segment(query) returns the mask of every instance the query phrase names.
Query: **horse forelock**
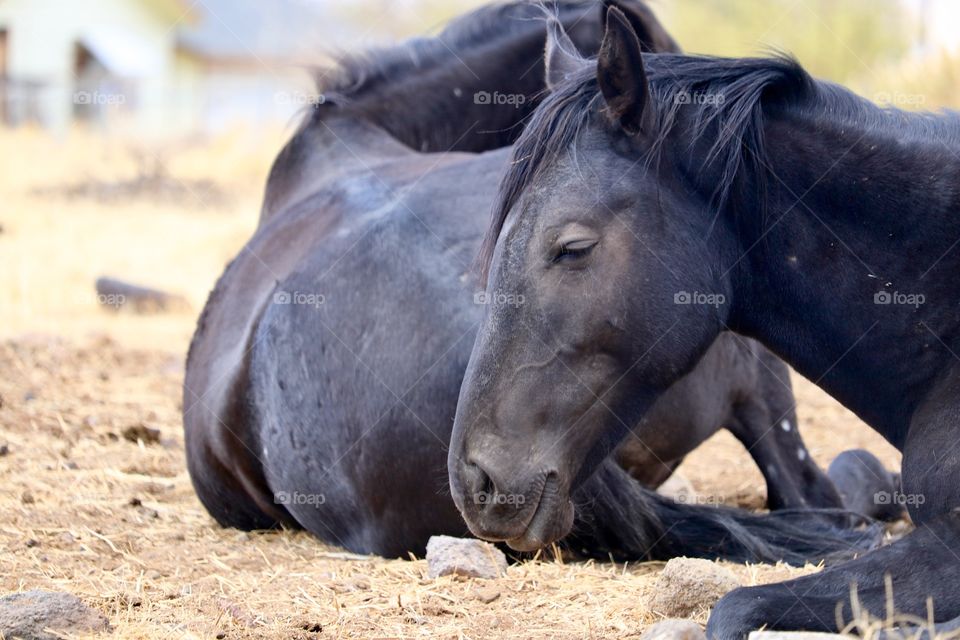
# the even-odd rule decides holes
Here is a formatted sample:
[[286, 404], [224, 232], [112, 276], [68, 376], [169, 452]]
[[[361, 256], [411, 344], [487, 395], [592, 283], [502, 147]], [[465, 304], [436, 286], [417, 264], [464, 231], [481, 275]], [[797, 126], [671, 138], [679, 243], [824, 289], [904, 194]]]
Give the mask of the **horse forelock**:
[[476, 266], [481, 283], [486, 283], [496, 244], [509, 214], [540, 169], [551, 162], [572, 145], [581, 125], [585, 123], [591, 112], [590, 105], [599, 95], [592, 68], [588, 68], [573, 76], [552, 91], [534, 113], [514, 145], [509, 166], [502, 179], [494, 204], [491, 223], [486, 233], [477, 257]]

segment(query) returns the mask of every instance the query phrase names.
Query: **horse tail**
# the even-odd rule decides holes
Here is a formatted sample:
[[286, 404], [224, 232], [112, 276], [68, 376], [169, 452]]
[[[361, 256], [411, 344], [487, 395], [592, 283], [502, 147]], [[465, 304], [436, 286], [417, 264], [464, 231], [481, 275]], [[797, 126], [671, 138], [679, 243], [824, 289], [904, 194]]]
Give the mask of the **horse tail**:
[[857, 518], [858, 527], [850, 525], [852, 513], [838, 509], [796, 509], [757, 514], [733, 508], [682, 504], [641, 486], [609, 458], [576, 493], [577, 519], [573, 532], [565, 544], [576, 552], [592, 557], [621, 561], [660, 560], [681, 556], [735, 561], [772, 563], [782, 561], [792, 565], [845, 560], [879, 545], [883, 533], [879, 524], [862, 517]]

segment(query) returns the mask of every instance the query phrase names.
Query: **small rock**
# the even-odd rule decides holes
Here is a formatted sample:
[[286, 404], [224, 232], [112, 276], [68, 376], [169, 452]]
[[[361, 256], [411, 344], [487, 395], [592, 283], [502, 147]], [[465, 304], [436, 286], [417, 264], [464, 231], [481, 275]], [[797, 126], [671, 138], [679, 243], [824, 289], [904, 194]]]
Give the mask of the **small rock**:
[[28, 548], [33, 548], [39, 546], [39, 541], [35, 539], [31, 538], [25, 541], [25, 546]]
[[137, 513], [144, 517], [154, 519], [159, 518], [159, 512], [155, 509], [143, 505], [141, 500], [138, 498], [132, 498], [128, 504], [136, 509]]
[[0, 446], [0, 457], [3, 457], [9, 455], [10, 451], [9, 445], [5, 443], [1, 445]]
[[650, 626], [646, 629], [641, 637], [641, 640], [706, 640], [705, 634], [700, 625], [691, 620], [685, 619], [665, 619]]
[[21, 503], [26, 505], [29, 504], [35, 504], [36, 500], [30, 491], [24, 491], [21, 495]]
[[493, 545], [477, 539], [465, 539], [446, 536], [432, 536], [429, 540], [427, 546], [428, 575], [432, 578], [449, 575], [457, 575], [489, 579], [496, 578], [506, 573], [507, 563], [505, 555]]
[[34, 590], [10, 595], [0, 598], [0, 636], [10, 638], [21, 638], [25, 640], [56, 640], [66, 635], [104, 631], [110, 628], [109, 621], [99, 612], [87, 606], [77, 597], [68, 593]]
[[699, 502], [699, 496], [692, 484], [688, 479], [678, 473], [674, 473], [656, 489], [657, 493], [676, 502], [684, 504], [695, 504]]
[[146, 426], [141, 423], [126, 428], [122, 433], [123, 437], [127, 440], [134, 443], [141, 441], [145, 444], [157, 444], [160, 440], [160, 430]]
[[484, 604], [488, 604], [496, 600], [500, 597], [501, 593], [498, 589], [492, 587], [479, 589], [474, 594], [476, 599]]
[[244, 627], [251, 628], [255, 627], [258, 623], [256, 619], [252, 614], [239, 604], [231, 600], [222, 597], [218, 602], [220, 609], [223, 613], [229, 615], [237, 623]]
[[654, 596], [650, 604], [651, 610], [666, 616], [678, 618], [689, 618], [714, 605], [722, 596], [741, 585], [736, 576], [726, 568], [705, 559], [674, 558], [667, 562], [656, 583]]
[[122, 606], [134, 608], [142, 606], [142, 598], [138, 594], [129, 592], [122, 592], [117, 594], [116, 599], [118, 603]]
[[369, 580], [362, 578], [354, 578], [350, 582], [352, 589], [360, 591], [364, 590], [368, 590], [371, 588], [371, 584]]

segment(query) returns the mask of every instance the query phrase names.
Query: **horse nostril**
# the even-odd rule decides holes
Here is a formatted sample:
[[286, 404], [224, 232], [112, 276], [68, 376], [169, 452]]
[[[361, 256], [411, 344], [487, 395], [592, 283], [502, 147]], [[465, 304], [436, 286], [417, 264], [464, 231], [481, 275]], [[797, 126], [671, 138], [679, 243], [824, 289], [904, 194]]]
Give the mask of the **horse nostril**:
[[490, 476], [482, 467], [471, 461], [469, 461], [464, 464], [462, 473], [465, 487], [468, 494], [466, 498], [482, 509], [488, 504], [496, 489]]

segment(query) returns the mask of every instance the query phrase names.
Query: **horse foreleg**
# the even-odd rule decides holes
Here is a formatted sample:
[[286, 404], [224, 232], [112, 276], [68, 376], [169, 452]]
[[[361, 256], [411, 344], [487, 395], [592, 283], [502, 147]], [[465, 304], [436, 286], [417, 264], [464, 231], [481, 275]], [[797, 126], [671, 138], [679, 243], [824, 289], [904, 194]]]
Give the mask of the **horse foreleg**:
[[758, 393], [741, 401], [734, 409], [734, 419], [728, 428], [746, 448], [757, 464], [766, 481], [769, 507], [773, 509], [814, 507], [819, 508], [842, 508], [842, 500], [832, 482], [811, 457], [799, 433], [792, 390], [775, 379], [765, 384], [762, 395]]
[[[876, 618], [884, 618], [890, 595], [896, 612], [927, 619], [927, 598], [932, 598], [937, 621], [947, 621], [960, 615], [960, 591], [956, 587], [956, 576], [960, 574], [960, 559], [955, 550], [960, 549], [960, 512], [951, 512], [923, 525], [895, 543], [867, 553], [862, 557], [808, 576], [782, 583], [736, 589], [719, 601], [710, 618], [706, 634], [713, 640], [740, 640], [758, 628], [834, 632], [867, 613]], [[892, 580], [892, 593], [888, 594], [885, 582], [887, 574]], [[860, 609], [855, 612], [850, 600], [853, 591]]]
[[[949, 626], [960, 614], [960, 591], [957, 587], [957, 577], [960, 573], [960, 448], [957, 435], [960, 407], [955, 399], [956, 379], [950, 379], [933, 392], [916, 412], [905, 442], [903, 468], [903, 496], [917, 529], [891, 545], [874, 550], [855, 560], [829, 568], [823, 572], [783, 583], [738, 589], [721, 599], [710, 618], [707, 634], [712, 638], [728, 640], [744, 638], [749, 631], [764, 626], [775, 629], [836, 631], [851, 621], [854, 615], [850, 593], [853, 588], [862, 611], [883, 619], [890, 601], [896, 613], [926, 620], [928, 613], [928, 599], [932, 603], [934, 621]], [[892, 588], [889, 592], [886, 587], [887, 575]]]

